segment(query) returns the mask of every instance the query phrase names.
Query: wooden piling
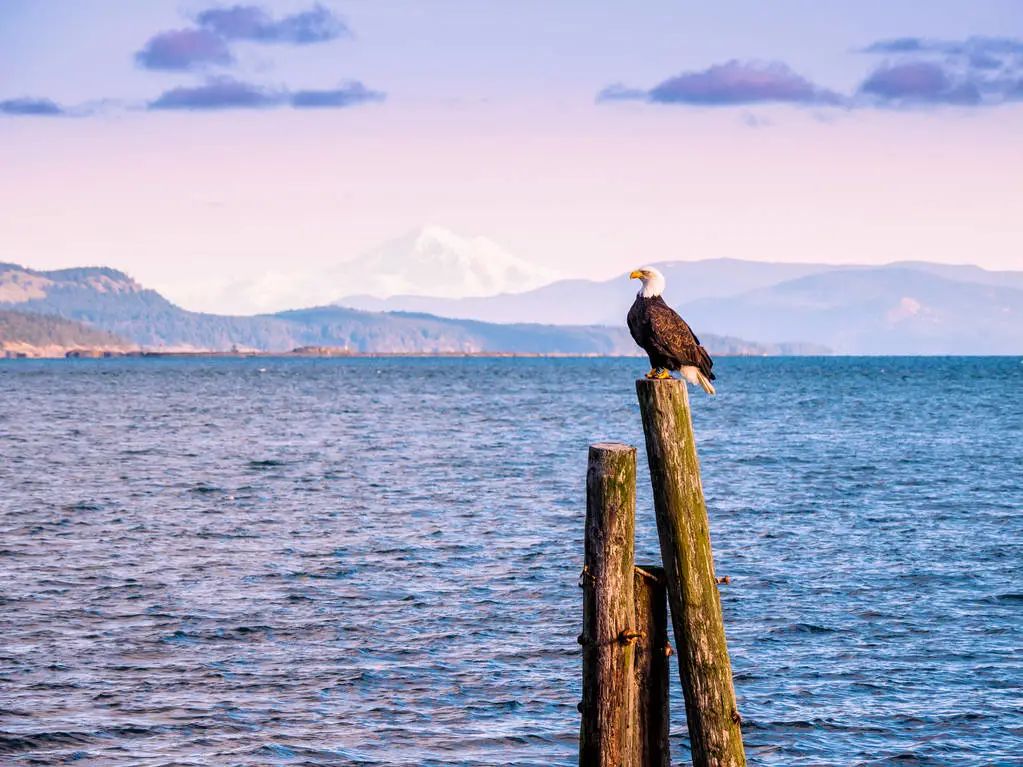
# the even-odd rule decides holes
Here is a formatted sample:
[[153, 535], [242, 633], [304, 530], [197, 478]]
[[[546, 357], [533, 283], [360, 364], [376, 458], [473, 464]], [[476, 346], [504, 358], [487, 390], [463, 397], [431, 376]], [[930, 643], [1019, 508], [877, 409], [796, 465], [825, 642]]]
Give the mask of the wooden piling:
[[669, 656], [671, 648], [668, 642], [666, 589], [663, 567], [647, 565], [636, 566], [634, 581], [635, 629], [639, 633], [634, 654], [634, 673], [636, 696], [636, 705], [633, 764], [639, 767], [670, 767], [669, 726]]
[[660, 544], [691, 743], [693, 767], [742, 767], [746, 764], [721, 611], [719, 594], [715, 579], [708, 522], [690, 414], [687, 388], [685, 381], [639, 379], [636, 385], [643, 421]]
[[587, 476], [587, 508], [585, 534], [584, 568], [581, 578], [583, 589], [583, 631], [579, 639], [582, 645], [583, 673], [579, 767], [631, 767], [635, 709], [633, 662], [635, 641], [634, 620], [634, 544], [636, 448], [620, 444], [606, 443], [590, 446]]

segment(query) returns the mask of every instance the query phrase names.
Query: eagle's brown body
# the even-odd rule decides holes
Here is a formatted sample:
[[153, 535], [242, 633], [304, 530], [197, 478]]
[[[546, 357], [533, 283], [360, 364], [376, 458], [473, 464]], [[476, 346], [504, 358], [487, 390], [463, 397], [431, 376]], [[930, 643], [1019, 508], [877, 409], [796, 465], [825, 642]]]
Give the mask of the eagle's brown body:
[[630, 332], [637, 344], [647, 352], [652, 368], [679, 371], [689, 367], [696, 368], [709, 382], [715, 378], [712, 371], [713, 360], [686, 322], [672, 309], [665, 302], [661, 296], [645, 297], [640, 293], [628, 313], [627, 321]]

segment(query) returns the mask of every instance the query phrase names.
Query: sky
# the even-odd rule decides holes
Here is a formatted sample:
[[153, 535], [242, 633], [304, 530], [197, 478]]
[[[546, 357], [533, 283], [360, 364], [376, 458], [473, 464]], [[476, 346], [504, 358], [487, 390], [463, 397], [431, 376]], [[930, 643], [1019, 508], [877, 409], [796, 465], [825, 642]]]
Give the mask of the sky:
[[223, 3], [182, 0], [0, 0], [0, 259], [39, 269], [86, 265], [112, 265], [190, 309], [243, 312], [313, 303], [295, 286], [358, 264], [382, 244], [430, 225], [493, 241], [509, 253], [564, 276], [607, 278], [644, 263], [719, 257], [874, 264], [909, 258], [1023, 270], [1023, 5], [1017, 0], [754, 1], [609, 3], [470, 0]]

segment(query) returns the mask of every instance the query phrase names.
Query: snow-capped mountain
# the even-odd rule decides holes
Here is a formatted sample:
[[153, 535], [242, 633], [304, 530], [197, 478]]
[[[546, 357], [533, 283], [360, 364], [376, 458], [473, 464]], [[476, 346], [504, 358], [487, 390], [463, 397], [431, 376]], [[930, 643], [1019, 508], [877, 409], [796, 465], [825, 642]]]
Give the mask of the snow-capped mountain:
[[353, 260], [346, 262], [326, 277], [337, 287], [336, 296], [364, 295], [379, 298], [401, 295], [429, 296], [443, 298], [477, 297], [528, 291], [551, 282], [559, 277], [555, 271], [529, 262], [510, 253], [492, 240], [482, 236], [464, 237], [440, 226], [428, 226], [418, 231], [388, 242]]
[[232, 280], [163, 287], [169, 298], [191, 308], [216, 313], [227, 311], [236, 314], [272, 313], [291, 308], [380, 301], [400, 296], [447, 299], [476, 298], [525, 292], [547, 284], [559, 278], [558, 273], [515, 256], [485, 236], [465, 237], [439, 226], [427, 226], [417, 231], [375, 247], [359, 256], [335, 265], [324, 267], [289, 268], [284, 263], [272, 270], [251, 273]]

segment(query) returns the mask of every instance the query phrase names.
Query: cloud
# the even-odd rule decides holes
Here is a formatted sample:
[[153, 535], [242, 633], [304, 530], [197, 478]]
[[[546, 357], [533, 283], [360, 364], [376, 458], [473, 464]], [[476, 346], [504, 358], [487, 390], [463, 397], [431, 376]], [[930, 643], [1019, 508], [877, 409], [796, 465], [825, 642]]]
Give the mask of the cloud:
[[783, 63], [733, 60], [701, 70], [685, 72], [664, 81], [648, 90], [617, 83], [607, 86], [597, 94], [597, 102], [632, 101], [660, 104], [727, 107], [776, 103], [801, 106], [844, 107], [849, 109], [924, 108], [936, 106], [985, 107], [1023, 100], [1023, 40], [1015, 38], [975, 36], [961, 40], [937, 40], [919, 37], [902, 37], [877, 41], [857, 51], [885, 56], [850, 95], [842, 94], [812, 82]]
[[615, 83], [606, 87], [599, 92], [596, 101], [636, 100], [645, 101], [648, 97], [648, 92], [644, 90], [628, 86], [621, 83]]
[[328, 41], [351, 34], [347, 25], [330, 10], [318, 4], [311, 9], [275, 20], [263, 9], [254, 5], [237, 5], [227, 8], [213, 8], [199, 13], [196, 20], [199, 25], [210, 32], [230, 40], [245, 40], [264, 43], [282, 43], [302, 45]]
[[[162, 32], [153, 36], [134, 57], [139, 65], [151, 70], [202, 70], [212, 65], [227, 66], [236, 63], [230, 46], [233, 41], [303, 45], [328, 41], [351, 34], [346, 24], [325, 6], [317, 4], [306, 10], [276, 19], [259, 5], [237, 5], [221, 8], [208, 8], [195, 16], [196, 27]], [[345, 83], [334, 89], [290, 91], [286, 89], [275, 90], [227, 77], [215, 77], [200, 85], [177, 87], [166, 91], [147, 105], [149, 110], [187, 110], [258, 109], [290, 105], [295, 108], [339, 108], [384, 99], [384, 93], [372, 91], [357, 81]]]
[[177, 88], [166, 91], [147, 106], [152, 110], [179, 110], [206, 111], [236, 109], [260, 109], [290, 106], [297, 109], [316, 108], [343, 108], [370, 102], [381, 101], [386, 97], [384, 93], [371, 90], [358, 81], [347, 82], [335, 89], [321, 90], [303, 90], [292, 92], [285, 90], [275, 90], [229, 78], [214, 78], [199, 86]]
[[662, 82], [650, 91], [650, 99], [656, 102], [716, 105], [728, 105], [773, 102], [808, 104], [832, 104], [841, 102], [839, 95], [815, 85], [780, 62], [765, 63], [732, 61], [698, 72], [685, 73]]
[[331, 90], [303, 90], [294, 92], [290, 96], [290, 105], [295, 108], [341, 108], [374, 101], [381, 101], [386, 97], [383, 93], [367, 89], [361, 82], [352, 81], [342, 84], [339, 88]]
[[957, 56], [977, 54], [986, 54], [997, 56], [1016, 54], [1023, 54], [1023, 40], [1015, 38], [986, 36], [973, 36], [962, 40], [945, 40], [917, 37], [905, 37], [881, 40], [860, 49], [860, 53], [877, 54], [912, 54], [925, 53]]
[[748, 112], [744, 112], [740, 117], [743, 124], [751, 128], [762, 128], [770, 126], [773, 124], [770, 120], [761, 116]]
[[135, 60], [140, 66], [154, 70], [189, 70], [211, 65], [230, 65], [233, 61], [233, 57], [224, 39], [218, 35], [204, 29], [182, 29], [159, 33], [148, 40], [143, 49], [135, 53]]
[[701, 71], [687, 72], [666, 80], [646, 92], [619, 84], [608, 86], [598, 96], [599, 101], [638, 99], [654, 103], [708, 106], [727, 106], [768, 103], [784, 103], [808, 105], [840, 105], [844, 99], [838, 94], [816, 85], [780, 62], [758, 62], [733, 60]]
[[874, 43], [859, 50], [863, 53], [904, 53], [917, 52], [924, 49], [925, 42], [922, 38], [914, 37], [902, 37], [873, 42]]
[[957, 77], [938, 63], [923, 61], [912, 61], [907, 63], [884, 65], [876, 70], [859, 86], [860, 93], [876, 97], [882, 102], [900, 105], [913, 104], [946, 104], [975, 105], [981, 101], [981, 94], [976, 84]]
[[276, 19], [257, 5], [237, 5], [227, 8], [211, 8], [199, 13], [196, 19], [197, 27], [160, 32], [149, 39], [143, 48], [134, 55], [139, 66], [154, 70], [194, 70], [212, 65], [225, 66], [235, 63], [229, 46], [229, 42], [240, 40], [264, 43], [283, 43], [301, 45], [328, 41], [351, 33], [347, 25], [327, 8], [316, 4], [311, 9]]
[[1023, 71], [1023, 40], [1005, 37], [975, 36], [961, 40], [943, 40], [915, 37], [898, 38], [878, 41], [860, 50], [865, 53], [886, 55], [887, 59], [870, 73], [859, 87], [858, 94], [869, 106], [902, 108], [916, 106], [951, 105], [978, 107], [993, 106], [1017, 99], [1015, 94]]
[[192, 110], [201, 111], [246, 108], [265, 108], [282, 105], [285, 95], [254, 85], [228, 78], [215, 78], [203, 85], [192, 87], [179, 87], [167, 91], [148, 105], [151, 110]]
[[68, 114], [65, 109], [51, 100], [39, 98], [17, 98], [0, 101], [0, 114], [11, 116], [60, 116]]
[[992, 70], [1001, 69], [1004, 65], [1003, 59], [983, 51], [979, 51], [970, 54], [968, 61], [970, 68], [984, 70]]

